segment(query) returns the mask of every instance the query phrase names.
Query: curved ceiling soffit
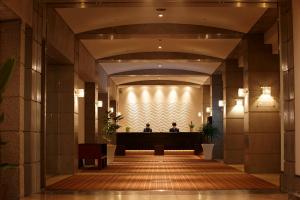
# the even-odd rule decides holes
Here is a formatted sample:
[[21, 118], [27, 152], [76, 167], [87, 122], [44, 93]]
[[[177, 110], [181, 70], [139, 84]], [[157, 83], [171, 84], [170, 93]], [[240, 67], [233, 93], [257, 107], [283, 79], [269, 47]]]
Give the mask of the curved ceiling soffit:
[[102, 63], [124, 62], [135, 62], [138, 60], [145, 60], [149, 61], [153, 60], [180, 60], [195, 61], [200, 62], [198, 61], [205, 62], [222, 62], [223, 60], [222, 58], [214, 57], [201, 54], [188, 53], [184, 52], [174, 52], [160, 51], [158, 52], [135, 52], [123, 54], [116, 55], [102, 58], [96, 60], [97, 62]]
[[158, 36], [162, 36], [170, 38], [195, 39], [231, 39], [242, 38], [244, 34], [240, 32], [232, 30], [215, 27], [199, 25], [189, 24], [163, 23], [151, 23], [147, 24], [134, 24], [117, 26], [97, 29], [83, 32], [76, 34], [76, 37], [80, 39], [110, 39], [108, 40], [117, 39], [142, 38], [157, 38]]
[[120, 84], [120, 86], [133, 85], [174, 85], [172, 86], [177, 85], [193, 85], [197, 86], [201, 85], [193, 82], [185, 81], [163, 80], [163, 79], [161, 80], [148, 80], [127, 82], [122, 84]]
[[141, 70], [134, 70], [121, 72], [115, 73], [110, 75], [110, 77], [124, 76], [137, 76], [135, 75], [142, 76], [170, 76], [168, 75], [177, 76], [210, 76], [210, 74], [189, 70], [168, 69], [143, 69]]

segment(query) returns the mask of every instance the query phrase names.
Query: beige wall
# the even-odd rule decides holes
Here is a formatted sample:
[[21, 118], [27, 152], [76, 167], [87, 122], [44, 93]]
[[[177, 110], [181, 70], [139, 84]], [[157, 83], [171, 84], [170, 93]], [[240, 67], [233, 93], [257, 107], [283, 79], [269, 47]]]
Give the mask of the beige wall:
[[203, 97], [202, 88], [191, 87], [187, 86], [130, 86], [119, 89], [119, 111], [123, 114], [125, 118], [121, 123], [122, 127], [119, 131], [125, 131], [125, 127], [127, 126], [131, 127], [131, 131], [142, 131], [148, 121], [151, 125], [153, 131], [168, 131], [173, 121], [177, 122], [178, 128], [182, 131], [189, 131], [189, 127], [188, 124], [192, 121], [196, 125], [195, 130], [199, 129], [201, 125], [201, 119], [197, 113], [202, 111], [202, 103]]

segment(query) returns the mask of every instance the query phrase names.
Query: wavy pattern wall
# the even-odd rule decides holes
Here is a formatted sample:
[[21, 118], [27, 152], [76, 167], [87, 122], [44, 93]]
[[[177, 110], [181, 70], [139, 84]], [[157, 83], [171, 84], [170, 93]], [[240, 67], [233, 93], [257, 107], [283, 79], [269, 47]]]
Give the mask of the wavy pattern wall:
[[202, 124], [202, 118], [198, 116], [198, 112], [203, 112], [202, 105], [203, 95], [202, 88], [183, 86], [131, 86], [119, 89], [119, 110], [125, 117], [121, 124], [122, 126], [121, 131], [125, 131], [125, 127], [129, 126], [132, 132], [142, 131], [148, 121], [149, 122], [153, 131], [168, 131], [172, 122], [176, 122], [180, 131], [189, 131], [189, 127], [188, 124], [192, 121], [196, 126], [195, 130], [199, 128]]

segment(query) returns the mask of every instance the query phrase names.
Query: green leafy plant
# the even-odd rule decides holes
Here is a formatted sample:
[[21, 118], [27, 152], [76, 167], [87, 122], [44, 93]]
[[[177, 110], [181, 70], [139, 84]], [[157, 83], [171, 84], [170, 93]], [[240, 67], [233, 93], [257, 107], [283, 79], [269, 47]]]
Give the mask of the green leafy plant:
[[107, 111], [104, 120], [104, 126], [103, 131], [104, 133], [103, 138], [110, 143], [112, 142], [114, 133], [120, 128], [122, 127], [118, 124], [120, 120], [122, 120], [124, 117], [122, 115], [118, 115], [116, 116], [113, 112], [109, 111]]
[[218, 129], [211, 124], [209, 123], [205, 124], [204, 124], [202, 128], [203, 138], [205, 143], [213, 143], [214, 138], [217, 137], [218, 131]]
[[[3, 100], [3, 98], [2, 96], [4, 92], [6, 85], [9, 79], [12, 72], [13, 67], [15, 63], [15, 60], [11, 58], [12, 59], [8, 59], [3, 65], [0, 65], [0, 106]], [[0, 168], [9, 168], [13, 166], [7, 163], [1, 163], [0, 161]], [[0, 113], [0, 124], [4, 122], [4, 113]], [[0, 149], [4, 144], [5, 146], [6, 142], [4, 142], [0, 137]]]

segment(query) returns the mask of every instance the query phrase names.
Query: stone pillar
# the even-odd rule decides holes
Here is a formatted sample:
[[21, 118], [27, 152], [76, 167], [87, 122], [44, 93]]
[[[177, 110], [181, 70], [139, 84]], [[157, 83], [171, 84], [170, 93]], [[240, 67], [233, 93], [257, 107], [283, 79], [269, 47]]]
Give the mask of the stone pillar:
[[77, 162], [77, 147], [78, 111], [78, 98], [74, 94], [75, 87], [78, 83], [78, 77], [74, 69], [74, 65], [53, 65], [51, 66], [47, 66], [47, 139], [46, 137], [47, 145], [47, 174], [72, 174], [76, 171], [78, 163]]
[[[259, 34], [255, 35], [248, 35], [244, 42], [246, 51], [243, 55], [245, 65], [244, 68], [244, 88], [248, 88], [249, 92], [245, 99], [245, 103], [244, 130], [246, 138], [245, 161], [245, 168], [246, 172], [255, 173], [276, 173], [280, 171], [280, 115], [279, 110], [280, 87], [279, 64], [279, 56], [272, 54], [272, 45], [264, 45], [264, 36]], [[271, 87], [271, 97], [262, 95], [262, 87], [266, 86]]]
[[104, 120], [106, 116], [106, 112], [108, 111], [108, 93], [98, 93], [98, 99], [100, 102], [101, 100], [103, 104], [101, 108], [100, 106], [98, 109], [98, 128], [99, 138], [102, 143], [101, 137], [102, 131], [103, 133], [104, 124]]
[[97, 119], [98, 105], [97, 107], [98, 97], [98, 90], [97, 85], [93, 82], [86, 82], [85, 85], [85, 143], [94, 143], [97, 141], [98, 135], [97, 128], [98, 126]]
[[207, 116], [208, 118], [211, 114], [212, 113], [207, 113], [206, 110], [207, 107], [211, 107], [211, 92], [210, 85], [203, 85], [203, 112], [202, 110], [203, 123], [207, 123]]
[[110, 100], [110, 105], [109, 103], [110, 108], [113, 108], [113, 116], [116, 116], [117, 110], [117, 104], [116, 100]]
[[239, 99], [238, 94], [238, 89], [243, 87], [243, 68], [239, 68], [237, 60], [225, 60], [225, 66], [223, 72], [223, 99], [225, 103], [223, 109], [224, 119], [224, 162], [228, 164], [242, 164], [244, 161], [244, 110], [242, 106], [242, 110], [236, 106], [236, 99]]
[[218, 102], [223, 99], [223, 89], [222, 74], [216, 74], [212, 75], [211, 87], [212, 101], [212, 110], [213, 126], [215, 126], [218, 130], [218, 136], [215, 141], [215, 145], [213, 154], [214, 158], [218, 159], [222, 159], [223, 157], [223, 153], [224, 149], [223, 144], [223, 112], [221, 107], [219, 107]]
[[[24, 98], [25, 60], [24, 61], [25, 43], [25, 25], [20, 21], [10, 21], [6, 22], [0, 22], [0, 64], [4, 63], [6, 59], [13, 57], [17, 60], [4, 94], [3, 95], [3, 101], [1, 105], [1, 112], [3, 112], [5, 116], [4, 123], [0, 124], [0, 138], [8, 144], [1, 146], [1, 157], [0, 155], [1, 162], [5, 163], [16, 164], [15, 168], [5, 170], [1, 170], [1, 177], [0, 175], [1, 184], [7, 185], [8, 200], [9, 199], [13, 200], [18, 199], [24, 195], [24, 121], [24, 107], [25, 103]], [[32, 135], [36, 135], [39, 133], [32, 133]], [[31, 97], [29, 101], [31, 104]]]
[[[284, 191], [293, 192], [295, 188], [294, 189], [295, 169], [295, 98], [294, 63], [293, 30], [293, 23], [292, 0], [285, 0], [280, 3], [280, 57], [281, 67], [283, 75], [283, 113], [284, 127], [284, 163], [283, 172], [281, 176], [281, 189]], [[297, 14], [297, 12], [293, 14]]]

